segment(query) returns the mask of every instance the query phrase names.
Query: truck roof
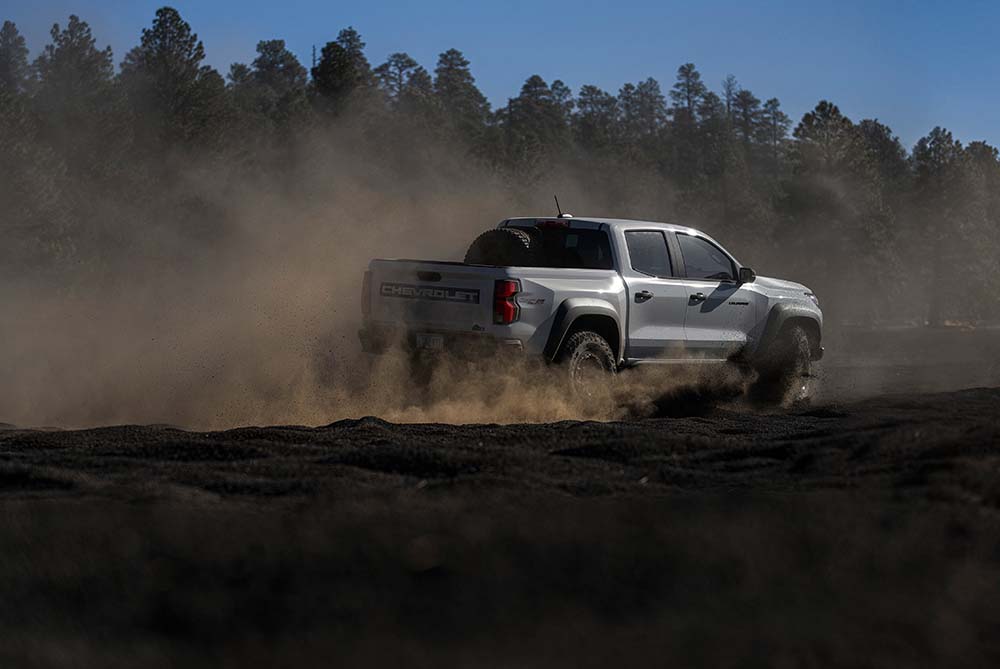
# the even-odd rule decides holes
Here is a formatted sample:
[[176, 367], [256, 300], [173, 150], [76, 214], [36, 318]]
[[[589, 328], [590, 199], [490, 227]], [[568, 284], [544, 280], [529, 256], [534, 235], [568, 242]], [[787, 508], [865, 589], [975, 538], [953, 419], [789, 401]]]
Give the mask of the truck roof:
[[735, 262], [740, 265], [739, 261], [717, 241], [705, 232], [692, 227], [663, 222], [612, 218], [577, 216], [561, 217], [517, 217], [506, 219], [499, 224], [500, 227], [521, 223], [532, 226], [540, 222], [555, 221], [563, 222], [577, 228], [597, 228], [602, 225], [623, 230], [645, 229], [654, 228], [700, 237], [709, 241], [722, 250]]
[[656, 221], [580, 216], [561, 218], [556, 216], [540, 217], [515, 217], [504, 220], [503, 224], [515, 224], [519, 222], [534, 224], [540, 221], [565, 221], [569, 223], [590, 223], [627, 229], [655, 227], [674, 231], [692, 233], [702, 236], [709, 237], [704, 232], [688, 226]]

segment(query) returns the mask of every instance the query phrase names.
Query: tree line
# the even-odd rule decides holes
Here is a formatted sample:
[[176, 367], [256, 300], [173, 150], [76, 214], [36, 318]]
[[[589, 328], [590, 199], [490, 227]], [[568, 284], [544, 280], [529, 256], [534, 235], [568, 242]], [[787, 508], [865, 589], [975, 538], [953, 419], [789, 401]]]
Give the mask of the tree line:
[[713, 91], [692, 63], [681, 65], [667, 90], [654, 78], [625, 84], [615, 93], [587, 84], [575, 92], [563, 82], [532, 75], [506, 104], [494, 110], [477, 86], [468, 61], [456, 48], [442, 52], [431, 72], [405, 53], [394, 53], [375, 67], [367, 59], [362, 35], [348, 27], [320, 49], [307, 69], [280, 39], [259, 41], [253, 62], [233, 64], [225, 76], [206, 64], [203, 43], [175, 9], [163, 7], [118, 64], [110, 48], [100, 48], [87, 23], [75, 16], [51, 29], [51, 39], [34, 60], [16, 26], [7, 20], [0, 31], [0, 186], [4, 275], [55, 273], [103, 272], [101, 255], [128, 248], [154, 228], [179, 225], [186, 240], [209, 244], [232, 208], [225, 198], [195, 193], [175, 198], [194, 167], [252, 180], [305, 197], [299, 172], [287, 173], [317, 133], [340, 132], [364, 146], [364, 159], [400, 171], [437, 165], [454, 155], [515, 195], [560, 178], [576, 182], [599, 213], [677, 220], [706, 228], [753, 259], [794, 273], [831, 300], [839, 319], [868, 322], [890, 319], [932, 324], [1000, 319], [1000, 161], [997, 148], [981, 141], [964, 144], [938, 126], [909, 149], [878, 119], [851, 120], [825, 99], [794, 124], [776, 97], [758, 96], [729, 76]]

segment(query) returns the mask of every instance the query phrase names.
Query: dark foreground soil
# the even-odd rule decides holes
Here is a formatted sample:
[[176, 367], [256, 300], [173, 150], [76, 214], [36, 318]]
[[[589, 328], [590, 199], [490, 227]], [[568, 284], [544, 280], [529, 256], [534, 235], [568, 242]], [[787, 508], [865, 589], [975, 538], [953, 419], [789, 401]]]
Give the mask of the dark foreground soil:
[[678, 397], [663, 407], [664, 417], [628, 423], [572, 423], [508, 426], [394, 425], [370, 418], [320, 428], [276, 427], [199, 434], [163, 427], [121, 427], [69, 432], [0, 430], [0, 666], [133, 667], [202, 666], [483, 666], [487, 667], [616, 666], [997, 666], [1000, 661], [1000, 388], [898, 396], [765, 415]]

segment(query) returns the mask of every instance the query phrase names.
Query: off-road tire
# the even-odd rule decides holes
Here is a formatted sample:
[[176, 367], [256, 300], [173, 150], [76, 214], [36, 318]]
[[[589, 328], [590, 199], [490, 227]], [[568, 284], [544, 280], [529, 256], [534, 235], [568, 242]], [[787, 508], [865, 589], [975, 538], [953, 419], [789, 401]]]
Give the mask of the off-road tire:
[[564, 342], [556, 359], [556, 363], [565, 370], [572, 395], [576, 401], [595, 410], [605, 409], [611, 398], [610, 387], [617, 370], [615, 355], [610, 345], [601, 335], [591, 331], [581, 330], [570, 335]]
[[749, 398], [756, 403], [777, 406], [785, 406], [808, 403], [814, 391], [814, 368], [811, 345], [807, 332], [800, 326], [794, 325], [783, 330], [754, 367], [757, 374], [748, 391]]
[[464, 263], [469, 264], [503, 266], [535, 266], [539, 264], [538, 259], [539, 254], [535, 238], [527, 231], [515, 228], [496, 228], [485, 232], [478, 236], [471, 244], [464, 258]]

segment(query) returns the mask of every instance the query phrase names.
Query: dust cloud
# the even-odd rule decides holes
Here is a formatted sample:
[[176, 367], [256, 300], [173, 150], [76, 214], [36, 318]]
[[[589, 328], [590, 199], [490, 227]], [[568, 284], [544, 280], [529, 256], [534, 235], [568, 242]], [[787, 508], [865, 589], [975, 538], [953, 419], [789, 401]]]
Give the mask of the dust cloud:
[[[437, 370], [428, 387], [415, 386], [400, 359], [373, 360], [361, 353], [357, 339], [362, 273], [373, 256], [460, 260], [471, 238], [507, 216], [550, 214], [552, 193], [558, 193], [565, 208], [580, 214], [674, 220], [674, 194], [666, 182], [626, 174], [604, 175], [557, 168], [538, 180], [515, 183], [470, 158], [465, 150], [418, 142], [387, 158], [357, 127], [345, 122], [336, 129], [317, 130], [296, 136], [281, 155], [283, 179], [277, 184], [205, 158], [189, 157], [181, 176], [163, 184], [164, 201], [200, 203], [194, 210], [145, 202], [134, 203], [134, 224], [123, 225], [122, 203], [88, 193], [91, 245], [75, 250], [75, 270], [52, 275], [15, 275], [0, 284], [0, 379], [0, 421], [23, 426], [70, 428], [118, 424], [171, 424], [194, 429], [218, 429], [251, 424], [320, 424], [368, 414], [405, 422], [515, 422], [591, 418], [604, 420], [668, 414], [694, 397], [710, 402], [737, 396], [742, 379], [711, 377], [716, 372], [636, 371], [622, 375], [610, 409], [593, 415], [580, 410], [549, 371], [526, 366], [472, 370], [453, 365]], [[796, 258], [777, 249], [765, 254], [746, 231], [711, 230], [739, 257], [765, 273], [811, 282], [795, 270]], [[893, 378], [864, 365], [864, 378]], [[832, 396], [841, 399], [855, 393], [842, 383]]]
[[397, 422], [490, 423], [529, 423], [568, 420], [621, 420], [679, 415], [697, 415], [723, 403], [735, 409], [740, 408], [749, 378], [734, 367], [704, 366], [649, 365], [623, 370], [587, 400], [579, 399], [570, 392], [565, 370], [528, 359], [503, 356], [488, 360], [467, 361], [445, 358], [432, 367], [428, 379], [419, 385], [413, 384], [408, 357], [397, 352], [375, 359], [363, 405], [385, 419]]
[[250, 424], [322, 424], [348, 417], [376, 414], [397, 420], [476, 421], [554, 420], [581, 416], [541, 372], [490, 378], [437, 375], [435, 392], [417, 389], [391, 360], [372, 364], [357, 342], [362, 274], [371, 257], [461, 258], [470, 239], [508, 215], [547, 213], [553, 191], [575, 209], [600, 213], [662, 209], [663, 190], [649, 190], [649, 197], [628, 196], [628, 206], [616, 207], [614, 194], [598, 192], [569, 175], [530, 186], [508, 183], [473, 162], [462, 150], [435, 150], [408, 157], [404, 165], [374, 154], [347, 123], [341, 131], [316, 131], [297, 140], [283, 186], [260, 182], [207, 160], [193, 160], [178, 181], [164, 186], [172, 200], [197, 199], [218, 215], [215, 221], [201, 210], [187, 229], [184, 210], [138, 206], [134, 229], [100, 229], [108, 224], [98, 212], [85, 224], [100, 231], [100, 249], [78, 252], [79, 271], [53, 278], [30, 275], [3, 282], [0, 293], [5, 315], [0, 325], [0, 420], [23, 426], [72, 428], [128, 423], [164, 423], [202, 430]]

